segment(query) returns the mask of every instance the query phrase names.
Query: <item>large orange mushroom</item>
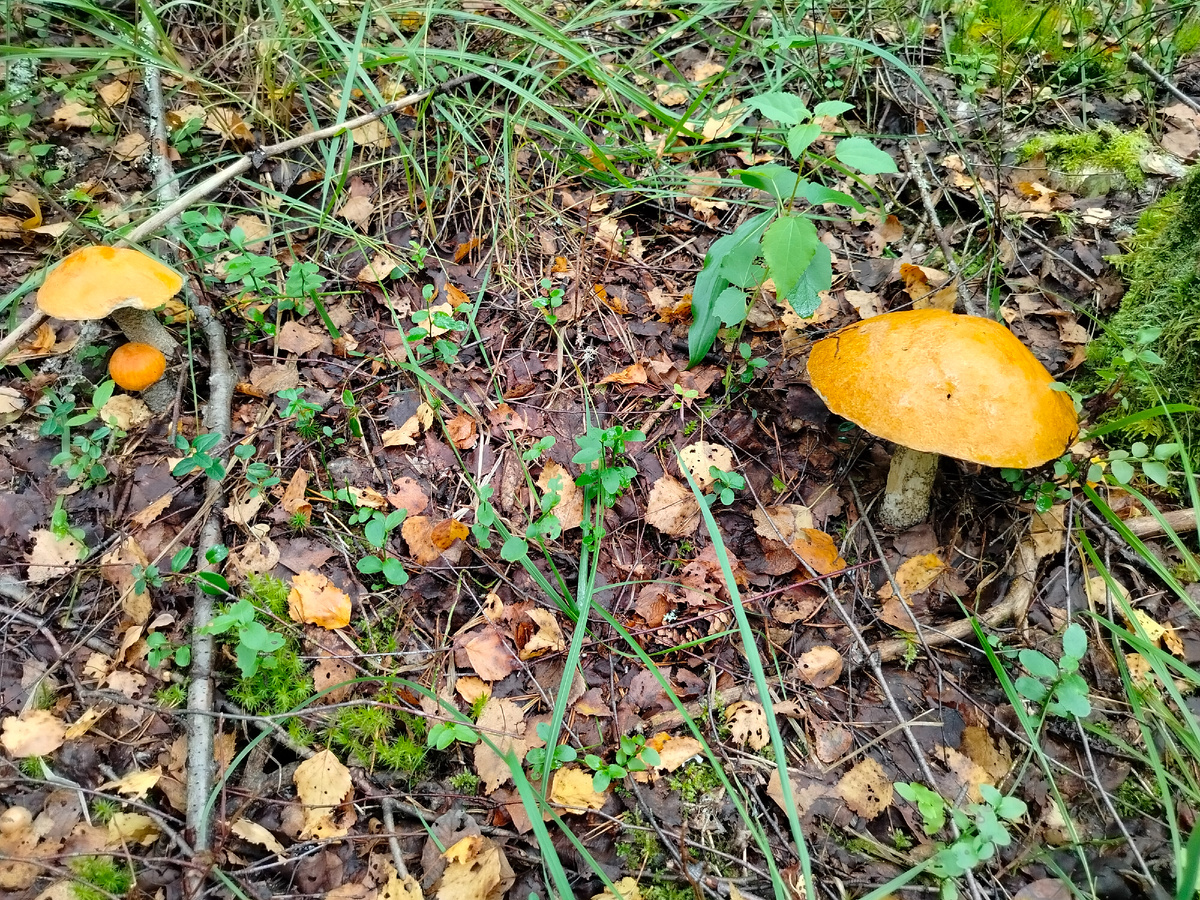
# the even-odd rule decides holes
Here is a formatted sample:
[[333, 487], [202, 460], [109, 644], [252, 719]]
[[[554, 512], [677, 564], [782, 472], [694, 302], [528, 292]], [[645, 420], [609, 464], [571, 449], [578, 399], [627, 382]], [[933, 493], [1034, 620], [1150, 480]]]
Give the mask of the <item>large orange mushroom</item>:
[[939, 454], [996, 467], [1027, 468], [1040, 465], [1062, 454], [1079, 431], [1072, 399], [1052, 388], [1053, 378], [1023, 343], [999, 322], [927, 308], [869, 317], [814, 344], [807, 364], [811, 385], [832, 411], [879, 437], [896, 443], [879, 517], [886, 526], [897, 529], [908, 528], [926, 519]]
[[48, 273], [37, 297], [38, 306], [46, 314], [63, 320], [86, 320], [103, 318], [117, 310], [125, 308], [152, 310], [162, 305], [179, 291], [183, 283], [182, 277], [172, 269], [136, 249], [101, 246], [88, 246], [72, 252]]

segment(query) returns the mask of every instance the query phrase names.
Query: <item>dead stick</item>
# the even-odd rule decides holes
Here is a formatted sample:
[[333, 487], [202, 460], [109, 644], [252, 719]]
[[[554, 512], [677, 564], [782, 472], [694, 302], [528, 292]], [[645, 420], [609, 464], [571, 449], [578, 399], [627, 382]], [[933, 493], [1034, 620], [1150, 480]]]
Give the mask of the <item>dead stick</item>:
[[1200, 103], [1181, 90], [1165, 76], [1152, 67], [1145, 59], [1135, 52], [1131, 51], [1128, 58], [1133, 67], [1138, 69], [1147, 75], [1164, 89], [1196, 112], [1200, 112]]
[[[485, 73], [479, 72], [456, 77], [431, 88], [407, 95], [355, 118], [249, 152], [224, 168], [214, 173], [182, 194], [174, 201], [130, 230], [123, 238], [115, 242], [116, 246], [132, 245], [154, 232], [198, 201], [212, 194], [229, 181], [270, 158], [315, 142], [336, 136], [370, 122], [395, 113], [403, 108], [481, 77]], [[0, 342], [0, 365], [21, 340], [42, 324], [49, 317], [38, 308]], [[39, 272], [32, 277], [39, 278], [45, 273]]]

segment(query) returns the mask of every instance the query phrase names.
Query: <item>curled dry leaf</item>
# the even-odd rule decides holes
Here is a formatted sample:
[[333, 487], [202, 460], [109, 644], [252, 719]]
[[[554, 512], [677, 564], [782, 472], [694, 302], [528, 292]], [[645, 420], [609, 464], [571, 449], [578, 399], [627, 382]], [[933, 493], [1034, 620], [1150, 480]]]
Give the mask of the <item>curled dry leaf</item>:
[[446, 431], [447, 435], [454, 445], [460, 450], [471, 449], [477, 442], [478, 437], [475, 419], [465, 412], [460, 411], [455, 417], [446, 422]]
[[837, 547], [832, 537], [826, 533], [816, 529], [806, 528], [798, 531], [791, 544], [792, 549], [819, 575], [826, 575], [846, 567], [845, 560], [840, 557]]
[[518, 629], [517, 640], [520, 660], [526, 661], [551, 652], [558, 652], [564, 650], [566, 645], [562, 631], [554, 614], [548, 610], [536, 607], [529, 610], [527, 614], [536, 629], [524, 636]]
[[306, 571], [298, 574], [292, 579], [292, 587], [288, 599], [289, 614], [294, 622], [314, 624], [327, 629], [341, 628], [349, 624], [351, 613], [351, 598], [321, 573]]
[[770, 735], [765, 711], [762, 705], [756, 701], [738, 701], [726, 708], [726, 722], [730, 729], [731, 737], [737, 744], [749, 746], [754, 751], [760, 750], [770, 742]]
[[280, 856], [286, 856], [286, 850], [269, 830], [262, 825], [241, 817], [233, 823], [230, 830], [235, 835], [250, 843], [258, 845]]
[[893, 786], [880, 764], [871, 757], [867, 757], [857, 764], [839, 781], [836, 789], [838, 794], [855, 814], [869, 820], [873, 819], [891, 804], [893, 793]]
[[[347, 803], [353, 788], [350, 772], [331, 751], [325, 750], [302, 762], [292, 777], [304, 810], [304, 826], [300, 838], [305, 840], [341, 837], [347, 834], [355, 818], [352, 805]], [[335, 821], [335, 814], [344, 803], [346, 807], [345, 814]]]
[[700, 508], [692, 490], [669, 474], [664, 474], [653, 484], [648, 500], [645, 518], [648, 525], [671, 537], [686, 537], [695, 533], [701, 521]]
[[651, 746], [658, 752], [660, 761], [658, 767], [668, 772], [676, 771], [689, 760], [703, 752], [703, 747], [698, 740], [690, 736], [673, 736], [663, 733], [647, 741], [647, 746]]
[[9, 755], [15, 758], [23, 758], [49, 755], [64, 744], [67, 728], [66, 723], [53, 715], [50, 711], [41, 709], [30, 709], [17, 716], [5, 717], [1, 726], [0, 743]]
[[634, 385], [646, 384], [649, 380], [644, 365], [639, 361], [618, 371], [609, 374], [600, 379], [600, 384]]
[[[903, 598], [907, 599], [918, 593], [927, 589], [949, 566], [935, 553], [927, 553], [907, 560], [896, 569], [894, 578]], [[878, 594], [881, 599], [889, 599], [895, 595], [892, 586], [890, 582], [883, 584]]]
[[816, 647], [802, 654], [797, 662], [800, 676], [805, 682], [819, 689], [829, 687], [837, 681], [843, 671], [843, 657], [833, 646], [824, 645]]
[[149, 770], [136, 770], [127, 774], [121, 778], [101, 785], [97, 790], [114, 790], [121, 795], [134, 799], [143, 799], [162, 777], [162, 768], [157, 766]]
[[137, 844], [143, 846], [149, 846], [157, 840], [161, 833], [155, 821], [149, 816], [137, 813], [116, 813], [108, 823], [108, 840], [110, 845], [117, 846], [126, 846], [130, 844]]

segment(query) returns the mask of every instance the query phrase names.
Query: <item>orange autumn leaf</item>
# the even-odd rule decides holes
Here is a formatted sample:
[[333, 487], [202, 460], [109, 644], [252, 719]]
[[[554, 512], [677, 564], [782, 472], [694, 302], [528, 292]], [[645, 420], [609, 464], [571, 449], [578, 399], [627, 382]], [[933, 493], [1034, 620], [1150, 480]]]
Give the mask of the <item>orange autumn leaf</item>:
[[469, 240], [460, 244], [455, 248], [454, 255], [454, 262], [459, 263], [482, 244], [480, 237], [474, 237]]
[[327, 629], [333, 629], [348, 626], [351, 616], [351, 601], [348, 595], [336, 586], [325, 576], [317, 572], [305, 571], [296, 575], [292, 580], [292, 588], [288, 598], [289, 614], [294, 622], [314, 624]]
[[431, 531], [430, 542], [441, 551], [448, 549], [456, 539], [465, 539], [470, 533], [466, 525], [455, 519], [447, 519], [436, 524]]
[[447, 283], [445, 288], [446, 298], [452, 307], [456, 309], [463, 304], [470, 301], [469, 295], [454, 285]]
[[846, 563], [839, 555], [836, 544], [831, 536], [817, 529], [803, 528], [796, 531], [791, 546], [794, 551], [819, 575], [825, 575], [845, 567]]
[[646, 370], [641, 362], [637, 362], [623, 369], [605, 376], [600, 380], [600, 384], [612, 383], [622, 385], [646, 384], [648, 380]]
[[447, 435], [457, 448], [461, 450], [469, 449], [475, 446], [477, 440], [476, 425], [474, 418], [464, 412], [459, 412], [455, 417], [446, 423]]

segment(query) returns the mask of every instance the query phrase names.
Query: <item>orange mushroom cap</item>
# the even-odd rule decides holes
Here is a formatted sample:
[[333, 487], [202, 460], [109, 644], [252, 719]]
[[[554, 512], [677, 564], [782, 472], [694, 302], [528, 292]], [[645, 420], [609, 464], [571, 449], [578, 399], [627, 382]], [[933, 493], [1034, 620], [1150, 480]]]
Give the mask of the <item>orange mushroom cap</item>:
[[1079, 431], [1072, 399], [1051, 387], [1053, 377], [1022, 342], [999, 322], [932, 309], [885, 313], [848, 327], [814, 344], [807, 364], [812, 386], [831, 410], [877, 436], [919, 451], [941, 454], [996, 467], [1030, 468], [1061, 455]]
[[184, 281], [178, 273], [149, 256], [135, 249], [100, 246], [88, 246], [72, 252], [48, 273], [37, 297], [38, 306], [48, 315], [65, 320], [86, 320], [103, 318], [117, 309], [128, 307], [151, 310], [162, 305], [180, 290]]
[[117, 385], [126, 390], [133, 391], [141, 391], [158, 381], [165, 372], [166, 362], [164, 355], [156, 348], [148, 344], [136, 342], [131, 342], [118, 347], [109, 359], [109, 375]]

